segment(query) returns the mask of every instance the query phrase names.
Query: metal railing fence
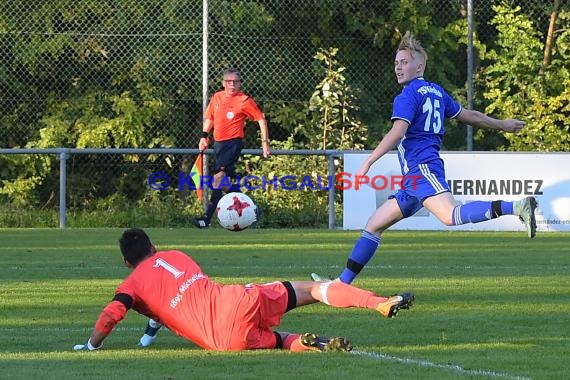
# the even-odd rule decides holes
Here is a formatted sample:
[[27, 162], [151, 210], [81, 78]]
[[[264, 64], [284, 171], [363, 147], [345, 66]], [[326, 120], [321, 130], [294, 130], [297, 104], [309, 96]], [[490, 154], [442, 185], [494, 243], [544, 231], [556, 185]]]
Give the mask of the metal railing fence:
[[[59, 228], [66, 228], [68, 203], [67, 199], [69, 191], [68, 178], [68, 162], [73, 156], [86, 155], [191, 155], [197, 155], [200, 151], [197, 149], [160, 148], [154, 149], [120, 148], [112, 149], [86, 149], [64, 148], [28, 149], [16, 148], [14, 149], [0, 149], [0, 157], [3, 155], [51, 155], [56, 156], [59, 161], [58, 196], [59, 202], [58, 206], [59, 212]], [[323, 156], [327, 158], [328, 164], [328, 175], [331, 176], [335, 174], [336, 167], [335, 162], [335, 158], [342, 158], [344, 152], [335, 150], [273, 150], [272, 155], [277, 156], [281, 155], [286, 156]], [[328, 229], [335, 229], [335, 186], [328, 186]], [[258, 149], [243, 149], [241, 155], [254, 155], [258, 156], [262, 155], [262, 150]], [[206, 149], [203, 154], [209, 155], [213, 155], [213, 149]]]

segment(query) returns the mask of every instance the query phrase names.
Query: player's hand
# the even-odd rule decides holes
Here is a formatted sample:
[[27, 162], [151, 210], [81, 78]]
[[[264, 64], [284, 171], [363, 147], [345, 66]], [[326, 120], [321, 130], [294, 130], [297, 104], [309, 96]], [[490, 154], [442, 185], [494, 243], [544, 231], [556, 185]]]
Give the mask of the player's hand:
[[94, 347], [90, 342], [90, 340], [87, 340], [89, 341], [85, 344], [80, 344], [74, 345], [73, 350], [76, 351], [93, 351], [98, 349], [101, 348], [101, 344], [99, 347]]
[[209, 142], [209, 138], [202, 137], [199, 142], [199, 150], [201, 151], [205, 151], [203, 150], [207, 149]]
[[524, 128], [525, 124], [523, 121], [515, 119], [507, 119], [502, 121], [501, 129], [506, 132], [514, 133], [518, 133], [519, 132]]

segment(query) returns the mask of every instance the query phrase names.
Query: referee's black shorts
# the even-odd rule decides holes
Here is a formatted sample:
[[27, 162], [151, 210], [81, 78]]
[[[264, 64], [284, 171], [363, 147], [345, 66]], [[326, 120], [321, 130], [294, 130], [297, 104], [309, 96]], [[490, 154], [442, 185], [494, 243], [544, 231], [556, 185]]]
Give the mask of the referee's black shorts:
[[228, 177], [232, 178], [236, 176], [235, 166], [240, 156], [244, 144], [242, 138], [237, 138], [218, 142], [219, 141], [214, 141], [215, 167], [215, 174], [223, 170]]

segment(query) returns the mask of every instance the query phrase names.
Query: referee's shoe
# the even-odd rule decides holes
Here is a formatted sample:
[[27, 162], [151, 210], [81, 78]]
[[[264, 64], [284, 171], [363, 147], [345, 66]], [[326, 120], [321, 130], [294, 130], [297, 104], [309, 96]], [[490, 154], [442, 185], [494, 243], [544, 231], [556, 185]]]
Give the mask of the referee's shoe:
[[210, 227], [210, 223], [206, 221], [206, 217], [204, 216], [200, 217], [194, 218], [190, 218], [190, 223], [196, 227], [200, 229], [206, 229]]

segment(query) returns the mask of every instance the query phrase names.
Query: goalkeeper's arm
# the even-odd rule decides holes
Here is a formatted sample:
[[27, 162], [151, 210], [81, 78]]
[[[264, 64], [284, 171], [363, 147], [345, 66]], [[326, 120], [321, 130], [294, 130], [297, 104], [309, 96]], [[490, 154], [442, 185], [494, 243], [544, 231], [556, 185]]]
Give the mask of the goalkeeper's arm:
[[130, 296], [123, 294], [117, 294], [114, 298], [103, 310], [99, 316], [92, 333], [88, 341], [85, 345], [78, 345], [74, 346], [74, 350], [95, 350], [101, 348], [104, 339], [109, 335], [112, 330], [125, 316], [132, 303]]

